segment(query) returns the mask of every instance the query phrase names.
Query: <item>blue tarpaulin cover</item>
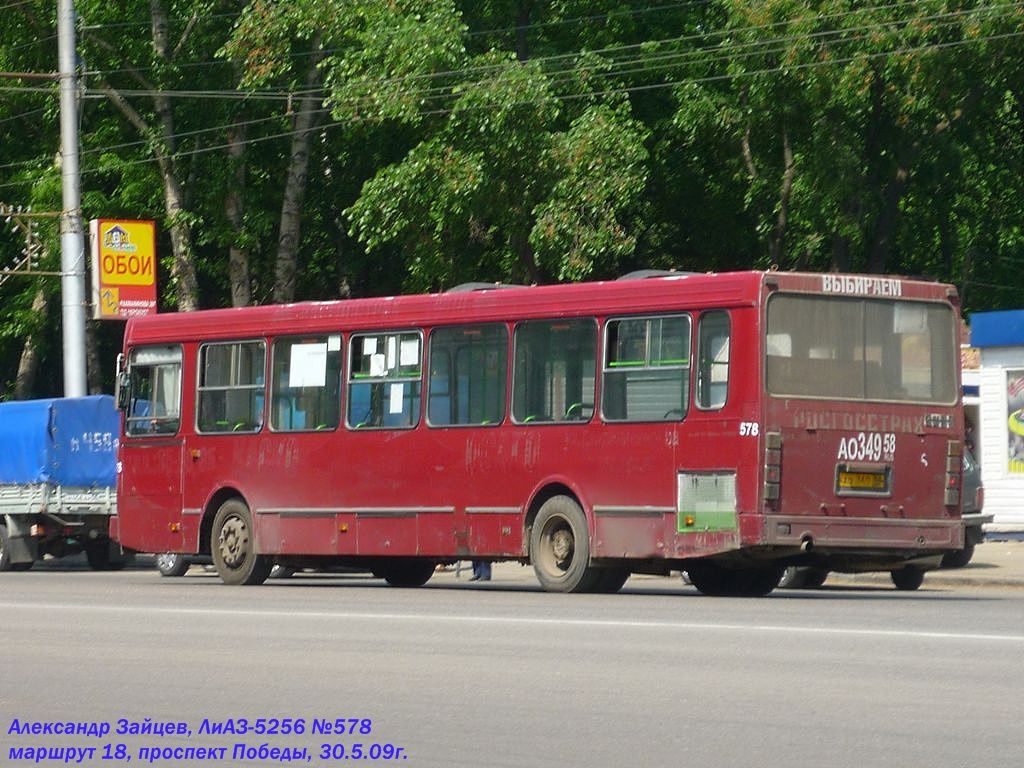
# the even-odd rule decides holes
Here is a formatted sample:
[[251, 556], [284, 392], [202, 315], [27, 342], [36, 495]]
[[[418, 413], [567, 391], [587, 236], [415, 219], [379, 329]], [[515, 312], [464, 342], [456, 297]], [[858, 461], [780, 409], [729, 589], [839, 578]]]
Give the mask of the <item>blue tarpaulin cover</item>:
[[116, 481], [116, 459], [120, 422], [111, 395], [4, 402], [0, 403], [0, 484], [28, 484], [45, 482], [69, 486], [114, 486]]

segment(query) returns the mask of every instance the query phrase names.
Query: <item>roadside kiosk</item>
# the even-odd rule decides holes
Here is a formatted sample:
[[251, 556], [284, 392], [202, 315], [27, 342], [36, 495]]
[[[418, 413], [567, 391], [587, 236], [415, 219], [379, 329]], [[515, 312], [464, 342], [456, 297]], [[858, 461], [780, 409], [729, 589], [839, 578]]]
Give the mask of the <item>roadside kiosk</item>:
[[980, 351], [980, 365], [977, 372], [965, 376], [965, 385], [969, 377], [977, 383], [977, 417], [974, 440], [982, 468], [982, 479], [985, 491], [985, 511], [994, 514], [993, 522], [985, 528], [990, 533], [1024, 534], [1024, 309], [978, 313], [970, 315], [971, 346]]

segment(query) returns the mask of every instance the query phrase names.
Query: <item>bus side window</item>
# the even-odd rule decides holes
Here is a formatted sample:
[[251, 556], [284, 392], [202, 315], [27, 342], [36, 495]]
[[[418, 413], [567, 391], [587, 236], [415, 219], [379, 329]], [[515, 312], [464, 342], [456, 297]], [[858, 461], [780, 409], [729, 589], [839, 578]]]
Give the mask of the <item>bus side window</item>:
[[499, 424], [504, 417], [505, 405], [508, 336], [506, 326], [495, 324], [434, 329], [430, 338], [430, 370], [428, 402], [428, 421], [431, 426], [468, 425], [491, 426]]
[[336, 429], [340, 419], [341, 334], [314, 337], [277, 339], [272, 347], [271, 428], [276, 431], [319, 431]]
[[420, 412], [422, 349], [421, 337], [418, 331], [354, 335], [349, 342], [349, 364], [347, 426], [352, 429], [381, 428], [412, 428], [418, 424]]
[[728, 390], [730, 347], [730, 327], [728, 313], [720, 311], [715, 311], [702, 314], [699, 322], [698, 349], [697, 407], [706, 410], [720, 409], [726, 403]]
[[597, 323], [595, 319], [582, 318], [522, 322], [515, 329], [512, 418], [516, 424], [563, 423], [589, 421], [593, 414], [596, 370]]
[[685, 416], [689, 400], [690, 348], [690, 321], [687, 315], [660, 317], [613, 319], [606, 324], [603, 375], [602, 416], [607, 421], [678, 421]]
[[200, 347], [199, 360], [200, 373], [197, 403], [197, 430], [202, 433], [242, 433], [259, 431], [263, 424], [265, 344], [261, 341], [207, 344]]

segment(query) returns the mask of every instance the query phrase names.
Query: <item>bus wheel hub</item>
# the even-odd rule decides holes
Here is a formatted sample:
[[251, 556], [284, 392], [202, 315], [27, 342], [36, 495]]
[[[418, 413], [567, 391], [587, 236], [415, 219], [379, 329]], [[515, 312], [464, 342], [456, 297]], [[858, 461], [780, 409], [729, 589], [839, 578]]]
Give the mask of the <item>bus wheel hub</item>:
[[223, 526], [218, 540], [218, 544], [223, 561], [229, 566], [234, 567], [241, 563], [244, 559], [249, 540], [247, 527], [243, 521], [237, 518], [230, 518]]

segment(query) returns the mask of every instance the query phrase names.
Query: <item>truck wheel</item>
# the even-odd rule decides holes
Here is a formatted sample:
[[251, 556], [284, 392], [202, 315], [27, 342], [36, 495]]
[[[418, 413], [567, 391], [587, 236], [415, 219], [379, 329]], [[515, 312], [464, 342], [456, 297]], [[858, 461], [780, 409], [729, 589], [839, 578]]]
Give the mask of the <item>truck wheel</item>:
[[124, 569], [127, 564], [133, 560], [134, 555], [130, 553], [123, 553], [117, 545], [109, 539], [100, 539], [85, 545], [85, 554], [90, 568], [97, 571], [116, 571]]
[[156, 555], [156, 567], [162, 577], [181, 577], [188, 571], [190, 564], [184, 555], [176, 553], [164, 553]]
[[10, 554], [8, 544], [9, 539], [6, 527], [0, 523], [0, 572], [13, 571], [28, 571], [32, 566], [34, 562], [11, 562]]
[[537, 578], [543, 589], [554, 592], [591, 592], [599, 580], [600, 572], [589, 565], [589, 533], [586, 518], [580, 506], [573, 500], [565, 496], [555, 496], [545, 502], [540, 509], [531, 529], [530, 540], [530, 556]]
[[905, 591], [910, 591], [917, 590], [923, 583], [925, 571], [919, 568], [911, 567], [905, 567], [890, 572], [891, 579], [898, 590]]
[[966, 566], [972, 559], [975, 549], [975, 545], [972, 541], [965, 544], [962, 549], [949, 552], [941, 559], [941, 568], [961, 568]]
[[212, 529], [212, 554], [215, 567], [223, 582], [232, 585], [258, 585], [266, 581], [273, 566], [273, 558], [257, 554], [251, 513], [246, 504], [236, 497], [223, 503], [215, 516]]

